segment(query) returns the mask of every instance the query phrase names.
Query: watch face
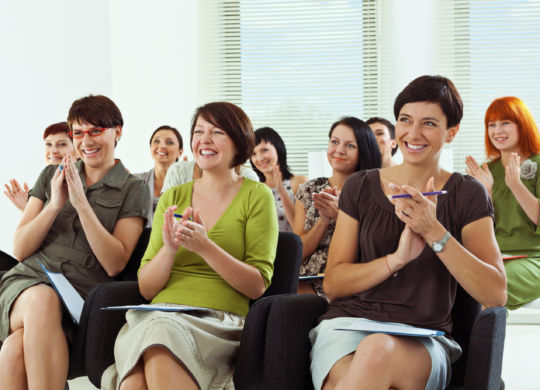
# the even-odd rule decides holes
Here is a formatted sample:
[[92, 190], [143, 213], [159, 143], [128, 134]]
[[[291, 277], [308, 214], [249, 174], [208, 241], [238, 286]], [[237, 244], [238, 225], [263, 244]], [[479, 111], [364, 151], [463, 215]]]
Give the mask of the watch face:
[[436, 242], [437, 243], [434, 243], [432, 248], [434, 251], [435, 252], [440, 252], [442, 249], [442, 245], [440, 243]]

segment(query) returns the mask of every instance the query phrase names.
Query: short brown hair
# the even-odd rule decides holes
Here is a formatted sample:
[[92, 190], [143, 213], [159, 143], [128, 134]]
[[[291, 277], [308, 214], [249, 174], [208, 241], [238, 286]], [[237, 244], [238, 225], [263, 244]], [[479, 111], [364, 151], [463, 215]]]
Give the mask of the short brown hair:
[[64, 133], [69, 136], [69, 127], [67, 123], [68, 122], [59, 122], [51, 125], [46, 128], [43, 134], [43, 138], [44, 140], [50, 135], [55, 134]]
[[101, 95], [90, 95], [74, 101], [69, 111], [67, 122], [71, 130], [74, 122], [91, 124], [96, 126], [108, 128], [118, 126], [123, 126], [123, 119], [119, 109], [114, 102], [105, 96]]
[[192, 122], [190, 136], [190, 143], [191, 145], [197, 119], [200, 117], [226, 132], [233, 142], [236, 149], [236, 154], [232, 166], [235, 167], [243, 164], [251, 157], [254, 147], [254, 133], [252, 124], [248, 116], [241, 108], [234, 104], [227, 102], [214, 102], [203, 105], [197, 108], [193, 117]]
[[500, 152], [492, 143], [488, 133], [488, 128], [489, 122], [500, 120], [508, 120], [517, 124], [518, 130], [518, 141], [520, 152], [527, 156], [532, 154], [536, 154], [540, 152], [540, 134], [532, 113], [524, 102], [518, 97], [502, 97], [494, 100], [487, 109], [485, 116], [485, 143], [487, 156], [492, 159], [496, 159], [500, 157]]
[[450, 79], [439, 75], [435, 76], [424, 75], [417, 78], [408, 84], [399, 94], [396, 98], [394, 105], [394, 114], [397, 121], [399, 113], [403, 106], [408, 103], [420, 102], [425, 101], [439, 104], [447, 120], [447, 129], [459, 125], [463, 115], [463, 103], [457, 89]]

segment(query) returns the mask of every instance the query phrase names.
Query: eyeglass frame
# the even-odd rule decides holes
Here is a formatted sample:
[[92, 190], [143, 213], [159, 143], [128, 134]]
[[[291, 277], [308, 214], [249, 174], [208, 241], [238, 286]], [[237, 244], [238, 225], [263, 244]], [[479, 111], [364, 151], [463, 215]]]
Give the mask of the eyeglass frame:
[[[84, 138], [84, 135], [87, 134], [91, 137], [98, 137], [102, 135], [107, 130], [111, 128], [112, 127], [103, 128], [105, 127], [94, 127], [88, 130], [75, 130], [78, 132], [82, 132], [82, 136], [78, 137], [75, 137], [73, 133], [74, 132], [73, 130], [69, 131], [68, 135], [73, 139], [80, 139]], [[95, 130], [99, 130], [101, 131], [97, 134], [92, 135], [91, 132]]]

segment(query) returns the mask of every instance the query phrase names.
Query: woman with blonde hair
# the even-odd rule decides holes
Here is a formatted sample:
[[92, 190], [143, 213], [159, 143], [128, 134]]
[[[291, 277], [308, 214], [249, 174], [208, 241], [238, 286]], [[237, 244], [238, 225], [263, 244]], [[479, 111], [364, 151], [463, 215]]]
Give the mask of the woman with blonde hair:
[[495, 233], [500, 250], [505, 254], [526, 256], [524, 258], [510, 259], [504, 262], [507, 276], [508, 294], [507, 308], [512, 310], [540, 297], [540, 232], [537, 228], [540, 214], [540, 181], [538, 167], [540, 160], [540, 134], [531, 112], [524, 102], [516, 97], [503, 97], [493, 100], [485, 113], [485, 140], [486, 154], [491, 161], [480, 166], [472, 156], [466, 158], [467, 172], [482, 183], [492, 198], [495, 210]]

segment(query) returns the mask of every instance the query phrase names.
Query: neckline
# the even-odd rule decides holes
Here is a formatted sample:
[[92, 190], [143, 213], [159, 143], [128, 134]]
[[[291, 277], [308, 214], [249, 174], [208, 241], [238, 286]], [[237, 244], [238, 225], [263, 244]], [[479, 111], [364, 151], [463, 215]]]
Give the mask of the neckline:
[[[218, 218], [214, 224], [211, 228], [207, 230], [207, 234], [208, 234], [214, 230], [216, 226], [220, 223], [223, 218], [229, 211], [234, 203], [236, 203], [236, 200], [243, 190], [247, 182], [243, 176], [242, 178], [242, 183], [240, 187], [231, 201], [223, 212]], [[190, 195], [189, 204], [193, 209], [193, 194], [195, 181], [194, 180], [190, 182], [189, 183], [191, 188]]]
[[[383, 191], [380, 174], [380, 169], [374, 169], [368, 171], [368, 184], [370, 188], [372, 196], [379, 205], [383, 208], [393, 213], [394, 213], [394, 206], [387, 197]], [[442, 188], [442, 190], [448, 191], [448, 194], [443, 196], [439, 197], [437, 201], [437, 206], [446, 202], [449, 195], [451, 195], [451, 189], [454, 185], [454, 181], [456, 180], [458, 174], [456, 172], [452, 172], [450, 176]]]

